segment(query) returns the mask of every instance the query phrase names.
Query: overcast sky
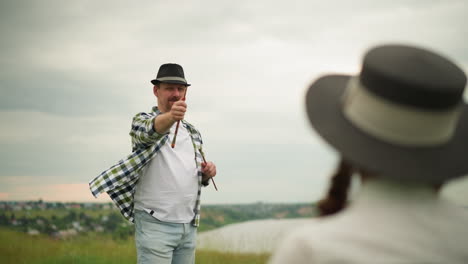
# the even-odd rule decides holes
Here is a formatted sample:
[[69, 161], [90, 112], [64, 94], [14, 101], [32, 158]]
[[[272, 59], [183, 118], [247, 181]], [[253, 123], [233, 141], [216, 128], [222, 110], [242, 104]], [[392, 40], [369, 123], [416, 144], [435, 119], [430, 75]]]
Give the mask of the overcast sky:
[[[435, 50], [451, 58], [468, 73], [468, 28], [465, 23], [468, 5], [466, 0], [318, 1], [313, 0], [297, 1], [220, 1], [216, 0], [194, 1], [0, 1], [0, 200], [97, 201], [107, 201], [106, 194], [95, 200], [88, 190], [88, 181], [131, 152], [129, 132], [132, 117], [138, 112], [149, 111], [156, 102], [150, 82], [160, 65], [167, 62], [176, 62], [184, 67], [187, 79], [192, 85], [187, 96], [189, 108], [186, 118], [202, 132], [207, 158], [217, 163], [218, 173], [216, 178], [219, 192], [210, 187], [203, 190], [203, 203], [292, 202], [309, 202], [318, 199], [326, 188], [329, 175], [337, 160], [337, 155], [311, 129], [304, 112], [304, 96], [307, 86], [320, 75], [333, 72], [355, 74], [359, 71], [362, 55], [370, 47], [384, 43], [414, 44]], [[447, 193], [453, 198], [468, 204], [468, 181], [462, 181]]]

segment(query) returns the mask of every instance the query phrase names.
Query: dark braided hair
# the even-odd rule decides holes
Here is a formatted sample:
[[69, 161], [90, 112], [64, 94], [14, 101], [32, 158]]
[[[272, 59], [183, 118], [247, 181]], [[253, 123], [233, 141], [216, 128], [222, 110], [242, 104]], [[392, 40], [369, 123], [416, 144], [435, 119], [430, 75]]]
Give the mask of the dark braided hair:
[[319, 216], [326, 216], [334, 214], [340, 211], [345, 208], [347, 204], [348, 192], [350, 185], [351, 181], [351, 177], [353, 173], [354, 169], [351, 164], [343, 159], [341, 159], [337, 169], [331, 179], [331, 183], [326, 197], [317, 203], [317, 207], [319, 211]]

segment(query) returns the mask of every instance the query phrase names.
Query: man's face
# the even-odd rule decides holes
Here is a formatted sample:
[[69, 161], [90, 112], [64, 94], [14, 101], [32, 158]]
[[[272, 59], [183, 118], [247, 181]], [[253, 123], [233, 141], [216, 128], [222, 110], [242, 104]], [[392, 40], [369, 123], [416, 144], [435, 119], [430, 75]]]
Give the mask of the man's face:
[[181, 100], [184, 96], [187, 88], [185, 85], [179, 84], [164, 83], [160, 83], [158, 86], [154, 86], [153, 92], [157, 98], [158, 104], [158, 109], [162, 112], [169, 112], [174, 102]]

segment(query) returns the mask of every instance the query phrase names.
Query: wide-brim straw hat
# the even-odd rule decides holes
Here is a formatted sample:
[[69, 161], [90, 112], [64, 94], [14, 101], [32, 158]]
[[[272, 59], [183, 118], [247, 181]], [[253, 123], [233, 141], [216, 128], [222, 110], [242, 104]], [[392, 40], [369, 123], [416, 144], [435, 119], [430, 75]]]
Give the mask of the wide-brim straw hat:
[[447, 58], [426, 49], [403, 45], [383, 45], [371, 49], [365, 54], [361, 71], [357, 76], [343, 75], [328, 75], [318, 78], [309, 88], [306, 95], [306, 110], [313, 128], [347, 160], [380, 176], [400, 180], [411, 180], [432, 183], [441, 183], [468, 173], [468, 105], [462, 100], [467, 78], [463, 71]]

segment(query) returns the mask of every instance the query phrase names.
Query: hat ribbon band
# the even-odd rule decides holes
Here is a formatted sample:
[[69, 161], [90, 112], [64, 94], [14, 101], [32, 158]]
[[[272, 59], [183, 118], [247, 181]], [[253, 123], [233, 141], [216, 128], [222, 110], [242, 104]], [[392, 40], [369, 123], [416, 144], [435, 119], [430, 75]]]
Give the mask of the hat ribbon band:
[[157, 78], [156, 80], [163, 82], [166, 81], [181, 81], [185, 83], [186, 83], [186, 80], [184, 78], [175, 76], [169, 76], [165, 77]]
[[455, 132], [458, 119], [461, 112], [461, 106], [456, 106], [450, 110], [436, 111], [432, 111], [413, 107], [395, 103], [378, 96], [371, 92], [363, 86], [358, 77], [352, 77], [349, 81], [343, 99], [343, 112], [346, 118], [355, 126], [368, 134], [388, 143], [406, 146], [416, 147], [421, 146], [435, 146], [440, 145], [449, 141]]

